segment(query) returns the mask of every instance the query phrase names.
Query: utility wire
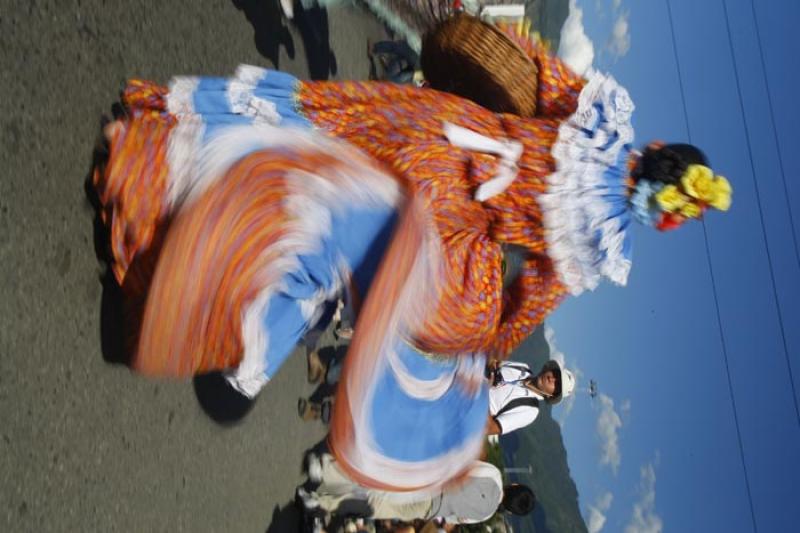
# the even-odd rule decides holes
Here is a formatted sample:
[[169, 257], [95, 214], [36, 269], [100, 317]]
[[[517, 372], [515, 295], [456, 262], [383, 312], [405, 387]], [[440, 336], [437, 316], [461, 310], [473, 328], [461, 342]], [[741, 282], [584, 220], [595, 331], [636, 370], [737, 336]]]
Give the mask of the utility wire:
[[786, 339], [783, 315], [778, 297], [777, 284], [775, 278], [773, 262], [765, 224], [760, 190], [756, 174], [747, 118], [745, 112], [745, 108], [736, 58], [734, 51], [728, 9], [726, 0], [721, 0], [725, 18], [729, 47], [731, 55], [740, 107], [745, 133], [751, 172], [753, 180], [762, 234], [764, 240], [770, 276], [771, 285], [777, 313], [784, 354], [798, 426], [800, 426], [800, 409], [798, 402], [794, 376], [789, 354], [788, 345]]
[[758, 20], [753, 0], [750, 1], [752, 16], [754, 22], [762, 74], [766, 89], [769, 112], [774, 140], [777, 150], [779, 166], [789, 219], [796, 261], [799, 269], [800, 267], [800, 252], [798, 252], [798, 246], [794, 218], [787, 185], [783, 161], [783, 157], [775, 120], [774, 108], [771, 96], [771, 91], [766, 69], [761, 36]]
[[[743, 472], [753, 531], [758, 532], [748, 472], [745, 458], [737, 407], [734, 394], [727, 350], [721, 316], [719, 302], [714, 275], [705, 221], [702, 221], [706, 253], [709, 271], [711, 276], [711, 283], [717, 317], [717, 321], [726, 372], [729, 395], [731, 400], [738, 445]], [[674, 27], [674, 21], [670, 0], [665, 0], [668, 14], [674, 56], [676, 63], [677, 74], [686, 129], [688, 137], [691, 143], [691, 133], [681, 70]]]

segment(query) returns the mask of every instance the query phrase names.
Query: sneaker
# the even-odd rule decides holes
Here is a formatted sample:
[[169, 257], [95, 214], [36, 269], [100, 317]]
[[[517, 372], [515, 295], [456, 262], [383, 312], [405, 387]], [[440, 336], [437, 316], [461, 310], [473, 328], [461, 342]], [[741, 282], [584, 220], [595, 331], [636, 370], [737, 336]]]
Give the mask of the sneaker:
[[322, 466], [320, 457], [313, 453], [308, 454], [308, 462], [307, 473], [309, 480], [313, 483], [318, 484], [322, 482]]
[[310, 529], [311, 533], [326, 533], [325, 526], [324, 517], [316, 515], [316, 516], [311, 517], [310, 523]]
[[279, 0], [280, 7], [284, 15], [287, 19], [293, 19], [294, 14], [293, 13], [293, 0]]
[[302, 506], [306, 511], [312, 511], [320, 509], [320, 504], [315, 495], [301, 487], [297, 487], [295, 497], [296, 502]]

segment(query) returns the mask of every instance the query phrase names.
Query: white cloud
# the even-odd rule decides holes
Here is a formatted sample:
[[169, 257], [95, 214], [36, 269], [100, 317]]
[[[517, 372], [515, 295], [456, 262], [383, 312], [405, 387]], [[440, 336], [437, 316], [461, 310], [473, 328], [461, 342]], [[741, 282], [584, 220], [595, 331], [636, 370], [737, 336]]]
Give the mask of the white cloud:
[[549, 326], [545, 326], [544, 336], [549, 348], [549, 358], [558, 361], [559, 365], [565, 366], [565, 357], [563, 353], [557, 349], [555, 339], [555, 333], [553, 329]]
[[[576, 398], [576, 393], [564, 399], [560, 404], [560, 414], [558, 419], [559, 425], [563, 428], [567, 418], [571, 412], [574, 406]], [[574, 372], [577, 379], [580, 374], [579, 370], [575, 367]]]
[[621, 455], [618, 432], [622, 425], [622, 420], [615, 408], [614, 400], [605, 394], [598, 394], [598, 398], [600, 405], [600, 412], [597, 419], [596, 427], [596, 431], [600, 441], [601, 453], [600, 464], [609, 466], [616, 475], [621, 461]]
[[[550, 326], [545, 326], [544, 336], [549, 348], [549, 358], [557, 361], [563, 367], [567, 366], [565, 356], [556, 346], [554, 330]], [[577, 395], [579, 391], [576, 386], [576, 391], [570, 396], [560, 402], [557, 417], [559, 424], [563, 428], [567, 418], [573, 409]], [[573, 363], [568, 367], [573, 373], [578, 383], [581, 381], [582, 373]]]
[[608, 44], [608, 48], [613, 55], [617, 57], [623, 56], [629, 51], [631, 43], [628, 19], [630, 13], [626, 11], [620, 14], [615, 21]]
[[[630, 520], [625, 529], [625, 533], [661, 533], [663, 530], [663, 522], [660, 516], [656, 513], [655, 506], [655, 485], [656, 481], [655, 468], [653, 463], [648, 463], [640, 469], [639, 499], [634, 505]], [[658, 454], [654, 463], [658, 464]]]
[[579, 75], [584, 75], [591, 66], [594, 59], [594, 46], [591, 40], [586, 36], [583, 25], [582, 19], [583, 13], [582, 9], [578, 7], [575, 0], [571, 0], [569, 14], [562, 27], [558, 52], [558, 56], [571, 68]]
[[607, 491], [598, 497], [593, 505], [589, 505], [588, 507], [586, 519], [587, 528], [589, 533], [597, 533], [602, 530], [606, 521], [606, 513], [609, 509], [613, 500], [613, 496], [612, 493]]
[[612, 0], [612, 8], [616, 11], [620, 9], [622, 2], [622, 0]]

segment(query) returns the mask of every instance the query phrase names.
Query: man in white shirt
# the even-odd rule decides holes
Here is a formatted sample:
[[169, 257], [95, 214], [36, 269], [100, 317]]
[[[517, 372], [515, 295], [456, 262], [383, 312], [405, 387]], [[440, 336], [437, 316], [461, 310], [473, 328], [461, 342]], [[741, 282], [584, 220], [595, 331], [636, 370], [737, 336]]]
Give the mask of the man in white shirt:
[[554, 360], [549, 360], [538, 374], [534, 375], [527, 364], [515, 362], [494, 362], [490, 367], [488, 376], [492, 384], [489, 395], [490, 406], [489, 435], [506, 434], [531, 424], [539, 414], [539, 402], [556, 404], [573, 393], [575, 385], [574, 374]]

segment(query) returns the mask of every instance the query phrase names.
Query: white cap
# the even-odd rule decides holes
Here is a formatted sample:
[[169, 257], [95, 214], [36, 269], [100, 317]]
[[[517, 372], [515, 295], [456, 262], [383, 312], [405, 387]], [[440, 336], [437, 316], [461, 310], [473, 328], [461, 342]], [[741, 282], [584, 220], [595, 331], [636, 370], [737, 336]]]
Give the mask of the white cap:
[[560, 382], [560, 393], [549, 398], [548, 402], [552, 404], [557, 404], [564, 398], [571, 396], [574, 391], [576, 384], [576, 380], [573, 373], [569, 370], [561, 365], [557, 360], [550, 360], [543, 366], [542, 371], [550, 370], [555, 372], [559, 378]]

